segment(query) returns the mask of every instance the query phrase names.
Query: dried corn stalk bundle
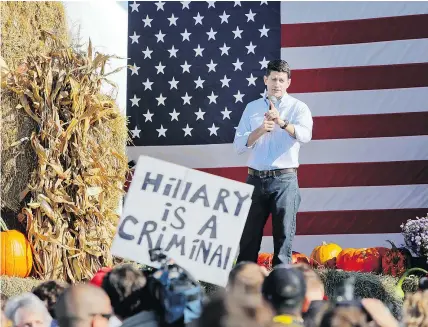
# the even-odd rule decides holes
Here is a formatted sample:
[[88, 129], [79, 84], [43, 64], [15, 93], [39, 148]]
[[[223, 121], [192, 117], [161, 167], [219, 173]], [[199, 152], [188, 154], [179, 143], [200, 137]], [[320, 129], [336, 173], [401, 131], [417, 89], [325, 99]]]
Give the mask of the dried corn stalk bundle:
[[101, 81], [107, 81], [104, 68], [110, 57], [99, 53], [92, 55], [91, 42], [87, 54], [82, 54], [58, 42], [57, 48], [47, 55], [32, 55], [12, 73], [6, 79], [6, 89], [18, 95], [20, 102], [19, 107], [24, 111], [37, 123], [38, 129], [31, 136], [31, 145], [37, 156], [37, 169], [32, 175], [29, 187], [32, 199], [22, 211], [19, 218], [26, 222], [28, 238], [33, 247], [35, 273], [43, 279], [65, 279], [73, 282], [88, 279], [99, 267], [113, 264], [109, 251], [119, 215], [115, 211], [123, 194], [123, 186], [128, 167], [125, 152], [127, 134], [125, 117], [121, 113], [112, 99], [100, 93]]

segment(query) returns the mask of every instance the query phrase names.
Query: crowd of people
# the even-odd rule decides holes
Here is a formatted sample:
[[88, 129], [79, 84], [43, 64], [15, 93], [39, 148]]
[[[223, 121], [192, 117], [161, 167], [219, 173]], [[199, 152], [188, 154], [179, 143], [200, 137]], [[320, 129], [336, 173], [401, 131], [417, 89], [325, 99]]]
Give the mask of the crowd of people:
[[[348, 299], [345, 291], [342, 298], [327, 298], [323, 283], [316, 271], [304, 264], [278, 265], [270, 272], [254, 263], [242, 262], [234, 267], [230, 274], [227, 287], [212, 294], [206, 294], [198, 282], [182, 280], [178, 283], [159, 270], [144, 269], [128, 264], [121, 265], [105, 270], [88, 282], [71, 285], [54, 281], [43, 282], [31, 291], [7, 299], [3, 294], [1, 299], [2, 317], [2, 327], [159, 327], [168, 326], [225, 327], [275, 327], [280, 326], [331, 327], [364, 327], [369, 326], [392, 327], [398, 326], [409, 327], [428, 327], [428, 290], [421, 289], [413, 294], [407, 294], [404, 302], [401, 319], [397, 320], [383, 303], [376, 299]], [[153, 279], [165, 288], [153, 287]]]

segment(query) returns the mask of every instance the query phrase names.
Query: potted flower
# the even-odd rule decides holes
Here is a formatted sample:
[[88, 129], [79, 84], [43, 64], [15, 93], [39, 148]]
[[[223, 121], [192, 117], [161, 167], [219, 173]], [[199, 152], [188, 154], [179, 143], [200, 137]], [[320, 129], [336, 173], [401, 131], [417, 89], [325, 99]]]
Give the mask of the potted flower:
[[402, 224], [401, 227], [405, 242], [407, 248], [416, 256], [413, 260], [412, 266], [428, 267], [428, 214], [427, 217], [416, 217], [416, 219], [410, 219], [406, 221], [408, 222]]

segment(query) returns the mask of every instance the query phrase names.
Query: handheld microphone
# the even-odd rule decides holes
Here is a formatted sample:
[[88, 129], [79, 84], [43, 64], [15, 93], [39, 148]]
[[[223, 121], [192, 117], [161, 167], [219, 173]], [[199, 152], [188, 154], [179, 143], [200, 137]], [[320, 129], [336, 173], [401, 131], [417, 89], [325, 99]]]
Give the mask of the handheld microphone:
[[[272, 103], [278, 99], [274, 96], [272, 95], [271, 95], [269, 96], [268, 97], [268, 98]], [[271, 110], [271, 107], [269, 102], [269, 106], [268, 110]], [[270, 130], [269, 132], [271, 132]]]

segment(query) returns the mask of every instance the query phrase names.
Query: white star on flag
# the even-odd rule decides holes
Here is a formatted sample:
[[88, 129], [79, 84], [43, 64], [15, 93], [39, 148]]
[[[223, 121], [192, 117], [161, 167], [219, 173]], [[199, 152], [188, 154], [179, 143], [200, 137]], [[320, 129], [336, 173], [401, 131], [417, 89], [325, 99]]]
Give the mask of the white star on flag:
[[144, 59], [148, 58], [151, 59], [151, 53], [153, 53], [153, 51], [148, 48], [148, 46], [145, 48], [147, 49], [142, 51], [142, 52], [144, 55]]
[[171, 114], [171, 121], [176, 120], [178, 121], [178, 117], [180, 114], [178, 111], [177, 113], [175, 107], [172, 113], [169, 113], [170, 116]]
[[195, 20], [195, 25], [199, 24], [203, 25], [202, 21], [204, 17], [205, 16], [201, 16], [199, 13], [199, 11], [197, 15], [198, 16], [193, 17]]
[[142, 84], [143, 84], [145, 88], [144, 90], [145, 90], [149, 89], [152, 90], [151, 85], [155, 84], [153, 83], [155, 82], [149, 82], [151, 81], [147, 78], [146, 82], [142, 82]]
[[208, 96], [206, 97], [210, 100], [209, 104], [214, 103], [216, 103], [216, 100], [218, 96], [214, 95], [213, 90], [210, 96]]
[[267, 34], [269, 30], [269, 29], [266, 28], [264, 24], [262, 29], [259, 29], [260, 33], [261, 33], [260, 38], [264, 36], [268, 37], [268, 34]]
[[216, 127], [214, 123], [213, 123], [212, 127], [208, 128], [208, 129], [210, 132], [210, 136], [212, 135], [216, 135], [217, 137], [217, 131], [219, 128], [220, 127]]
[[212, 7], [215, 8], [215, 2], [217, 1], [207, 1], [208, 5], [208, 8]]
[[192, 49], [195, 51], [195, 57], [199, 56], [198, 55], [202, 57], [203, 55], [202, 53], [204, 49], [203, 47], [202, 49], [198, 43], [198, 47], [196, 49]]
[[139, 71], [140, 67], [136, 66], [135, 62], [133, 65], [128, 68], [131, 70], [131, 76], [135, 74], [138, 75], [138, 69]]
[[191, 104], [190, 101], [192, 97], [193, 96], [189, 96], [187, 92], [186, 93], [184, 97], [180, 97], [183, 99], [183, 105], [187, 103], [188, 104], [190, 105]]
[[159, 1], [156, 3], [155, 4], [157, 7], [157, 11], [161, 10], [164, 11], [163, 5], [164, 7], [165, 3], [166, 2]]
[[228, 23], [228, 19], [230, 16], [231, 15], [227, 15], [225, 12], [225, 10], [222, 15], [219, 16], [221, 20], [221, 24], [226, 23]]
[[192, 33], [188, 33], [186, 28], [184, 32], [185, 33], [179, 33], [182, 35], [183, 39], [182, 41], [185, 41], [186, 40], [190, 42], [190, 39], [189, 38]]
[[212, 27], [209, 32], [206, 32], [206, 33], [208, 36], [208, 40], [212, 39], [215, 40], [215, 35], [218, 33], [214, 31], [213, 31]]
[[257, 13], [252, 13], [252, 12], [251, 8], [248, 14], [244, 14], [247, 16], [247, 22], [251, 21], [250, 20], [254, 22], [255, 21], [254, 18], [256, 14]]
[[229, 55], [228, 52], [230, 48], [231, 47], [227, 47], [225, 43], [224, 43], [223, 47], [218, 48], [221, 50], [221, 56], [223, 56], [223, 54]]
[[189, 5], [191, 1], [183, 1], [181, 2], [182, 6], [182, 10], [185, 8], [190, 9], [189, 6]]
[[191, 132], [193, 129], [194, 128], [190, 128], [188, 124], [186, 124], [186, 128], [183, 128], [181, 129], [185, 132], [184, 136], [188, 136], [186, 135], [192, 136], [191, 133]]
[[249, 42], [251, 43], [247, 46], [244, 47], [246, 47], [248, 51], [247, 54], [253, 53], [254, 55], [255, 53], [254, 51], [257, 46], [252, 44], [252, 42]]
[[148, 27], [147, 26], [151, 27], [151, 23], [153, 20], [154, 19], [149, 19], [151, 18], [147, 15], [146, 14], [146, 18], [142, 20], [144, 23], [144, 27]]
[[158, 102], [157, 106], [158, 104], [158, 106], [162, 104], [164, 107], [165, 105], [165, 101], [167, 98], [162, 96], [162, 92], [159, 97], [156, 98], [156, 99]]
[[132, 12], [135, 12], [133, 11], [139, 12], [138, 9], [138, 8], [140, 5], [141, 4], [137, 4], [135, 0], [132, 5], [131, 3], [130, 6], [132, 9], [131, 13]]
[[239, 102], [243, 102], [243, 98], [245, 94], [241, 94], [239, 90], [238, 89], [238, 93], [236, 95], [232, 95], [234, 96], [236, 100], [235, 99], [235, 103]]
[[239, 57], [235, 63], [231, 63], [234, 65], [235, 69], [234, 69], [235, 71], [239, 69], [240, 70], [242, 71], [242, 66], [243, 62], [240, 62], [239, 59]]
[[242, 35], [243, 30], [240, 30], [238, 25], [235, 31], [231, 31], [234, 33], [234, 39], [236, 39], [238, 37], [242, 39], [241, 33]]
[[197, 113], [196, 111], [195, 113], [197, 117], [196, 120], [200, 120], [198, 119], [204, 120], [204, 116], [205, 112], [202, 111], [200, 107]]
[[162, 136], [166, 137], [166, 133], [167, 129], [164, 128], [162, 124], [159, 129], [157, 129], [155, 130], [159, 133], [158, 135], [158, 139], [161, 135]]
[[183, 71], [183, 73], [186, 72], [190, 73], [190, 70], [189, 70], [192, 65], [187, 64], [187, 61], [185, 61], [184, 65], [179, 65], [182, 67]]
[[220, 80], [222, 83], [222, 88], [225, 86], [229, 87], [229, 83], [231, 80], [232, 79], [228, 79], [226, 75], [224, 75], [224, 78]]
[[208, 72], [215, 71], [213, 72], [217, 71], [215, 69], [215, 67], [218, 65], [214, 63], [213, 62], [212, 58], [209, 65], [208, 63], [207, 65], [209, 69]]
[[152, 116], [155, 114], [150, 113], [149, 109], [148, 109], [146, 114], [143, 114], [143, 115], [145, 118], [145, 122], [150, 121], [152, 122]]
[[163, 66], [161, 62], [159, 62], [158, 66], [155, 66], [155, 67], [157, 70], [157, 74], [161, 73], [164, 74], [164, 70], [166, 66]]
[[223, 120], [227, 118], [230, 119], [230, 113], [233, 111], [229, 111], [227, 107], [225, 107], [224, 111], [221, 111], [221, 112], [223, 116]]
[[177, 25], [177, 23], [176, 23], [178, 19], [178, 17], [175, 17], [173, 13], [170, 18], [166, 18], [168, 19], [170, 23], [169, 26], [175, 25], [176, 27]]
[[142, 98], [137, 98], [135, 94], [134, 93], [134, 97], [129, 100], [132, 102], [132, 106], [138, 106], [139, 108], [139, 102], [141, 99]]
[[266, 69], [269, 62], [264, 56], [262, 61], [259, 61], [259, 62], [261, 65], [261, 69]]
[[196, 85], [195, 89], [200, 87], [201, 88], [203, 89], [203, 84], [205, 81], [206, 80], [202, 80], [200, 76], [198, 76], [198, 79], [194, 81], [196, 84]]
[[257, 78], [256, 76], [255, 78], [251, 72], [251, 76], [248, 78], [246, 78], [249, 83], [248, 82], [248, 86], [252, 85], [256, 86], [255, 82]]
[[241, 7], [241, 1], [234, 1], [234, 7], [239, 6]]
[[160, 29], [158, 34], [155, 34], [155, 35], [157, 39], [157, 43], [160, 42], [164, 42], [164, 38], [166, 35], [165, 33], [164, 35]]
[[178, 49], [175, 49], [174, 44], [171, 49], [168, 50], [168, 51], [170, 54], [170, 58], [173, 57], [177, 57], [177, 55], [176, 55], [178, 51]]
[[172, 88], [178, 89], [177, 84], [178, 86], [179, 81], [176, 81], [174, 77], [173, 77], [171, 81], [168, 81], [168, 82], [170, 85], [170, 89], [174, 89]]
[[136, 35], [136, 33], [134, 30], [134, 34], [128, 37], [130, 37], [132, 41], [132, 43], [130, 44], [136, 43], [138, 44], [139, 43], [138, 40], [140, 36], [141, 35]]
[[140, 138], [140, 134], [141, 130], [137, 128], [139, 127], [135, 126], [134, 130], [131, 130], [132, 135], [132, 139], [133, 138], [137, 137]]

